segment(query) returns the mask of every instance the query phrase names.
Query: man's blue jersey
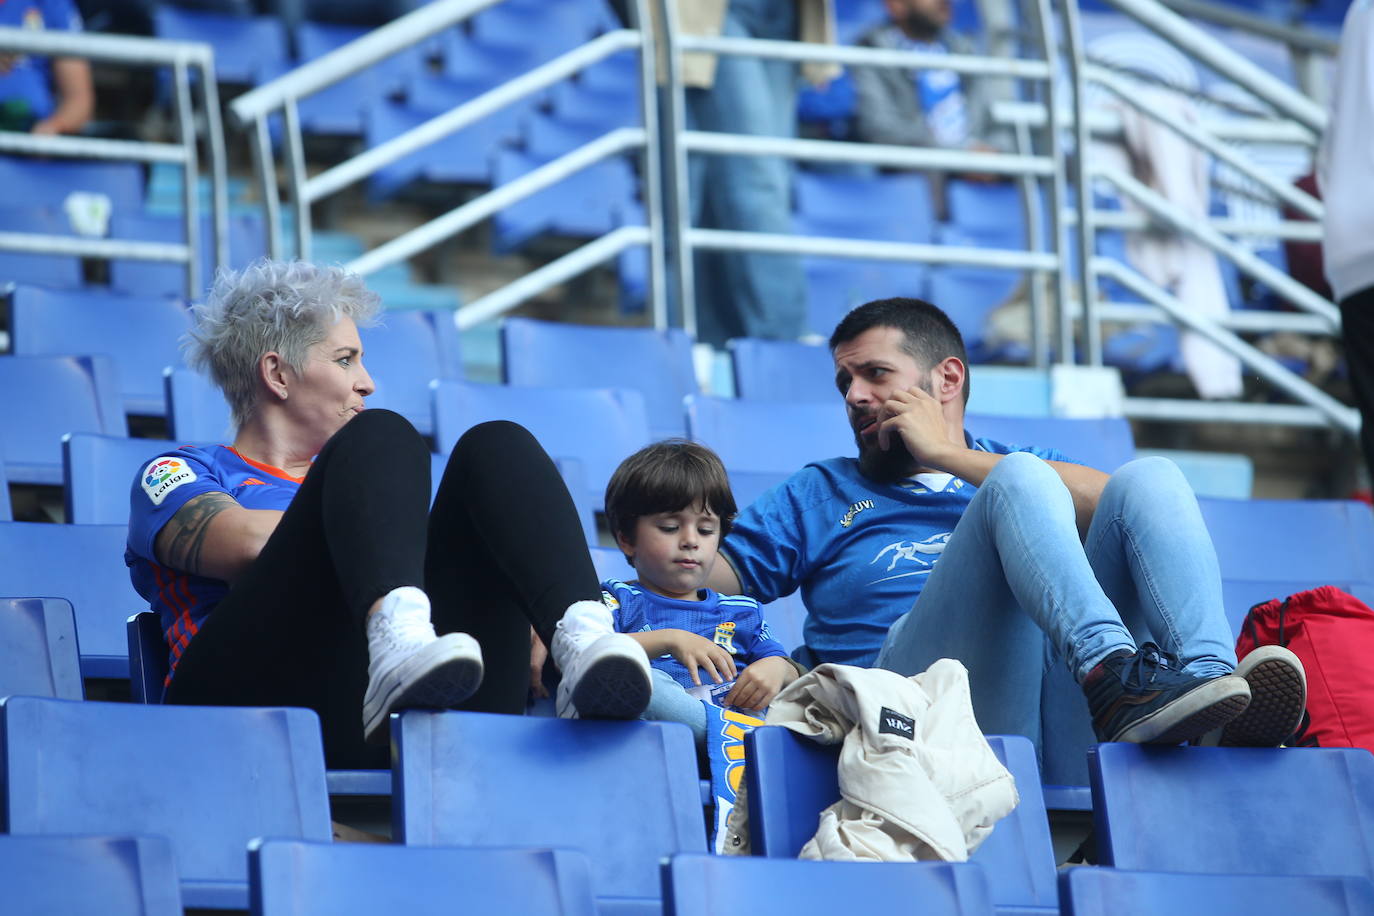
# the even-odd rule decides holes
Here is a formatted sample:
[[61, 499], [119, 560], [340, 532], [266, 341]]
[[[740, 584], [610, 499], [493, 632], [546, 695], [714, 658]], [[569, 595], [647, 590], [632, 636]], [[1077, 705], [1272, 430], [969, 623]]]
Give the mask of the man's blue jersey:
[[[679, 600], [662, 596], [636, 585], [613, 579], [602, 581], [603, 600], [614, 614], [616, 631], [626, 633], [665, 629], [678, 629], [690, 631], [720, 645], [736, 659], [736, 673], [744, 667], [762, 658], [788, 655], [784, 647], [770, 636], [758, 602], [748, 596], [723, 596], [710, 589], [700, 589], [698, 601]], [[664, 671], [686, 688], [694, 687], [691, 672], [669, 654], [650, 661], [653, 666]], [[705, 684], [710, 677], [700, 675]]]
[[227, 582], [171, 569], [155, 561], [155, 538], [169, 519], [190, 499], [208, 492], [226, 493], [246, 509], [285, 510], [297, 492], [302, 478], [294, 478], [279, 469], [247, 459], [229, 446], [200, 447], [184, 446], [153, 459], [143, 467], [132, 485], [129, 531], [125, 557], [133, 585], [158, 614], [171, 652], [169, 672], [174, 671], [182, 653], [204, 620], [229, 589]]
[[[890, 625], [913, 605], [977, 487], [945, 474], [924, 474], [894, 484], [875, 483], [862, 475], [856, 458], [835, 458], [810, 464], [756, 500], [739, 514], [720, 551], [736, 572], [746, 594], [766, 604], [799, 588], [809, 613], [804, 627], [805, 642], [821, 661], [868, 666], [874, 663]], [[1008, 446], [986, 439], [974, 439], [966, 433], [968, 447], [997, 455], [1025, 451], [1047, 460], [1068, 461], [1055, 450]]]
[[[45, 57], [19, 53], [7, 72], [0, 75], [0, 105], [15, 107], [15, 115], [4, 129], [28, 129], [32, 122], [48, 117], [55, 108], [50, 82], [50, 60]], [[61, 30], [78, 32], [82, 30], [82, 19], [72, 0], [0, 0], [0, 26], [42, 30]]]

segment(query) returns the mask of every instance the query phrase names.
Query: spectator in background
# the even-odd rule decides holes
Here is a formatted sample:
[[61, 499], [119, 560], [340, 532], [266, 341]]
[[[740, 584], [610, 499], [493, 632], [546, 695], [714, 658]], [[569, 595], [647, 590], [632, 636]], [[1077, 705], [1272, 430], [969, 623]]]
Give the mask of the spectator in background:
[[[853, 73], [857, 96], [854, 132], [857, 139], [868, 142], [987, 152], [1008, 152], [1013, 148], [1009, 132], [992, 124], [991, 112], [992, 98], [988, 81], [946, 69], [902, 70], [893, 68], [855, 67]], [[858, 40], [860, 46], [889, 50], [905, 50], [939, 54], [966, 54], [977, 53], [968, 39], [949, 30], [952, 0], [884, 0], [890, 21], [873, 28]], [[962, 176], [975, 180], [994, 181], [998, 177], [974, 172]]]
[[1363, 418], [1362, 445], [1371, 477], [1374, 481], [1374, 213], [1369, 204], [1369, 188], [1374, 179], [1374, 55], [1374, 4], [1369, 0], [1356, 0], [1350, 7], [1343, 26], [1329, 121], [1319, 152], [1318, 172], [1325, 209], [1323, 248], [1326, 274], [1340, 307], [1348, 367], [1355, 398]]
[[[0, 52], [0, 129], [48, 135], [80, 132], [90, 119], [94, 109], [94, 94], [89, 63], [83, 59], [61, 57], [52, 59], [20, 53]], [[82, 30], [82, 19], [70, 0], [0, 0], [0, 26], [38, 30], [51, 29], [78, 32]]]
[[[736, 336], [794, 340], [806, 333], [804, 278], [799, 260], [793, 256], [709, 251], [698, 256], [696, 275], [699, 340], [719, 345]], [[731, 55], [686, 54], [682, 66], [689, 129], [767, 136], [795, 137], [797, 126], [797, 67], [792, 62]], [[720, 229], [791, 234], [791, 167], [782, 157], [697, 155], [690, 162], [691, 213], [693, 225]], [[679, 34], [834, 43], [833, 0], [699, 0], [677, 4]], [[810, 81], [821, 84], [839, 72], [835, 66], [807, 64], [802, 67]]]

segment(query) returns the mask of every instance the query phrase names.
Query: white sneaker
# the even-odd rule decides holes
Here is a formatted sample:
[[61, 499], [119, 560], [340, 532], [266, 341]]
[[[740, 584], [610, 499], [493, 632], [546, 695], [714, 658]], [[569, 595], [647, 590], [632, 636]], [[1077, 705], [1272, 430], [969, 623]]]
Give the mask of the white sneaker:
[[628, 635], [614, 632], [610, 611], [598, 602], [582, 601], [571, 606], [557, 625], [550, 650], [562, 676], [556, 699], [556, 711], [561, 718], [635, 719], [647, 708], [652, 690], [649, 661], [641, 646]]
[[389, 716], [392, 712], [409, 708], [445, 709], [455, 706], [472, 695], [480, 684], [483, 672], [480, 647], [470, 635], [459, 633], [437, 636], [430, 620], [428, 599], [420, 589], [405, 586], [388, 594], [379, 610], [368, 618], [367, 629], [370, 656], [369, 679], [363, 706], [364, 740], [374, 744], [385, 743], [388, 737]]

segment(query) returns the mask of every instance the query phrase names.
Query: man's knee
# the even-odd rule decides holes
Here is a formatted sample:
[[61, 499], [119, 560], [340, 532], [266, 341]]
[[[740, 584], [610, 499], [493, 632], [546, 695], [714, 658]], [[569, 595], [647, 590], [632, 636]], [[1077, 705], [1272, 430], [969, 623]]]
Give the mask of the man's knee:
[[1144, 489], [1156, 492], [1178, 489], [1189, 490], [1187, 481], [1179, 467], [1170, 459], [1160, 456], [1149, 456], [1133, 460], [1123, 465], [1113, 473], [1108, 485], [1116, 488], [1127, 487], [1134, 491]]
[[1028, 452], [1016, 452], [1004, 456], [994, 467], [983, 484], [984, 488], [993, 487], [1010, 492], [1028, 490], [1033, 493], [1042, 493], [1048, 488], [1063, 488], [1062, 481], [1054, 470], [1047, 462]]

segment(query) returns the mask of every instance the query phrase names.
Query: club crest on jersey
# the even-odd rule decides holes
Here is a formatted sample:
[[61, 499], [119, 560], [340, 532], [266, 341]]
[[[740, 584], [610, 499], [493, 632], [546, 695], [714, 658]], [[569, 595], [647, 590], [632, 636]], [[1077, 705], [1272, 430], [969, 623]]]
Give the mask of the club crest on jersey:
[[852, 525], [856, 516], [861, 512], [867, 509], [871, 509], [875, 507], [874, 499], [865, 499], [852, 504], [841, 518], [839, 523], [842, 528], [847, 528]]
[[197, 476], [187, 463], [177, 457], [163, 456], [152, 461], [144, 470], [141, 481], [142, 487], [154, 505], [160, 505], [168, 494], [182, 485], [196, 480]]
[[733, 643], [733, 638], [735, 631], [735, 622], [731, 621], [727, 621], [718, 625], [715, 629], [714, 642], [722, 647], [732, 654], [737, 654], [737, 650]]

